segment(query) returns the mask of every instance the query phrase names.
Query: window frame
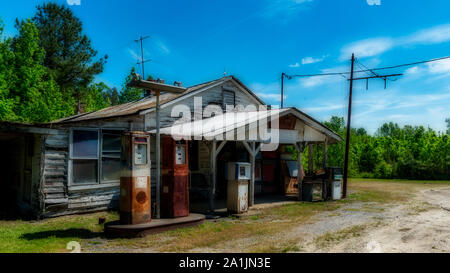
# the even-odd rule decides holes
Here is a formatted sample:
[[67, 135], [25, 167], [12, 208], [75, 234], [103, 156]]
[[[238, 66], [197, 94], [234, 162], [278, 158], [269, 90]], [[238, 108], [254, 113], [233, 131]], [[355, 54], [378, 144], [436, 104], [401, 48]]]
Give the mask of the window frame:
[[235, 90], [228, 89], [226, 88], [222, 88], [222, 107], [225, 112], [226, 110], [226, 104], [225, 97], [225, 93], [232, 93], [233, 95], [233, 106], [235, 109], [236, 105], [236, 94]]
[[97, 184], [103, 184], [120, 183], [120, 176], [118, 180], [103, 180], [103, 161], [102, 163], [103, 158], [110, 158], [119, 159], [120, 161], [121, 155], [121, 149], [117, 151], [114, 151], [108, 150], [105, 152], [114, 153], [118, 153], [118, 155], [116, 156], [104, 156], [103, 153], [103, 139], [104, 131], [110, 131], [105, 134], [107, 134], [114, 135], [109, 132], [113, 131], [117, 131], [119, 136], [121, 136], [124, 130], [120, 129], [100, 128], [100, 133], [101, 137], [99, 139], [99, 145], [100, 143], [99, 150], [99, 176], [99, 180]]
[[[103, 128], [81, 127], [74, 127], [70, 128], [69, 137], [68, 178], [68, 185], [70, 190], [80, 190], [94, 188], [99, 188], [112, 186], [116, 186], [120, 184], [120, 179], [116, 180], [107, 180], [103, 181], [102, 177], [103, 173], [103, 166], [102, 162], [103, 158], [120, 158], [121, 151], [106, 151], [109, 152], [117, 152], [119, 156], [103, 156], [103, 139], [104, 131], [117, 131], [118, 135], [122, 135], [124, 129], [114, 128]], [[74, 131], [93, 131], [97, 132], [98, 137], [97, 141], [97, 154], [96, 158], [90, 157], [73, 157], [73, 135]], [[74, 183], [73, 178], [73, 160], [97, 160], [97, 181], [90, 183]]]

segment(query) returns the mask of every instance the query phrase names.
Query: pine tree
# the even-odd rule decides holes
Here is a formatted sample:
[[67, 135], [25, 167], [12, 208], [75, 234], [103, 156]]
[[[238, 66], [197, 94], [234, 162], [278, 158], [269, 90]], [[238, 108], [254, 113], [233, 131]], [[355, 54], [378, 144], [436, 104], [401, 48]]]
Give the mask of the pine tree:
[[89, 84], [93, 81], [94, 77], [103, 71], [103, 67], [106, 61], [107, 56], [96, 61], [92, 60], [97, 56], [97, 51], [92, 48], [90, 39], [84, 34], [81, 21], [73, 14], [71, 10], [63, 5], [59, 5], [55, 3], [45, 3], [37, 7], [37, 12], [33, 20], [36, 25], [39, 32], [40, 44], [45, 51], [44, 66], [50, 69], [55, 80], [65, 94], [71, 94], [76, 100], [76, 104], [75, 108], [78, 113], [81, 109], [81, 105], [87, 94]]

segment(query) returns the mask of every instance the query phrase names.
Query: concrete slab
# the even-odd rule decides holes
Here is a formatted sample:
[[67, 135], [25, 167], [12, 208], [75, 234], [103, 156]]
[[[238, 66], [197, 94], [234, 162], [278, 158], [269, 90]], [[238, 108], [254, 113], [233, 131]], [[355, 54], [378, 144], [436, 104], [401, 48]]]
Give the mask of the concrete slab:
[[186, 217], [167, 219], [152, 219], [149, 223], [133, 225], [123, 225], [118, 221], [110, 222], [105, 224], [105, 233], [107, 237], [112, 238], [124, 238], [143, 237], [147, 235], [169, 230], [175, 229], [183, 227], [187, 227], [199, 225], [205, 221], [205, 215], [201, 214], [193, 214], [193, 213]]

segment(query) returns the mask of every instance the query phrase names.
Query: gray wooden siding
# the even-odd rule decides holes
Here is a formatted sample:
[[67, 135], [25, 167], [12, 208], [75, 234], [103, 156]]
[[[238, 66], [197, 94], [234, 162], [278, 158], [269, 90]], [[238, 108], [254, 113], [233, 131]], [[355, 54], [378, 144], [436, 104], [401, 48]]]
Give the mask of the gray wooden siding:
[[[214, 87], [198, 94], [194, 96], [187, 98], [179, 102], [166, 107], [162, 107], [160, 112], [161, 122], [161, 128], [168, 127], [172, 125], [176, 121], [181, 118], [178, 116], [172, 117], [172, 112], [174, 112], [174, 115], [179, 114], [173, 109], [178, 105], [184, 105], [188, 107], [191, 111], [191, 118], [194, 118], [194, 97], [202, 97], [202, 111], [206, 107], [211, 104], [220, 105], [218, 106], [223, 107], [224, 103], [224, 95], [223, 90], [231, 91], [235, 93], [235, 106], [239, 105], [246, 107], [249, 105], [254, 105], [258, 107], [254, 99], [245, 93], [240, 90], [233, 82], [229, 81], [222, 85]], [[152, 130], [156, 128], [156, 112], [151, 112], [146, 115], [145, 122], [146, 122], [145, 126], [147, 130]], [[227, 109], [222, 108], [223, 112]]]

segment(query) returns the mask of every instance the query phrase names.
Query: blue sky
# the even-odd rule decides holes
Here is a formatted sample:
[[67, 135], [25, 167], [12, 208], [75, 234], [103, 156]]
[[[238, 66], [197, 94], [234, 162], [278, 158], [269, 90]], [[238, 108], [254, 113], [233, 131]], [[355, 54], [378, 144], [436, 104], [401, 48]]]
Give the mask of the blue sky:
[[[280, 73], [297, 74], [350, 70], [350, 53], [354, 52], [361, 63], [371, 68], [387, 66], [450, 55], [450, 2], [443, 0], [428, 1], [414, 0], [381, 0], [381, 5], [369, 5], [367, 0], [348, 0], [344, 1], [322, 0], [227, 0], [165, 1], [61, 0], [56, 2], [66, 5], [83, 21], [85, 33], [90, 37], [100, 56], [108, 53], [109, 59], [104, 72], [96, 79], [112, 86], [120, 87], [132, 66], [136, 66], [137, 46], [134, 40], [141, 35], [152, 35], [151, 39], [145, 41], [145, 57], [153, 61], [146, 64], [146, 72], [170, 82], [180, 81], [187, 86], [218, 78], [226, 71], [228, 75], [235, 75], [270, 104], [279, 104]], [[385, 121], [393, 121], [402, 125], [407, 124], [428, 126], [441, 131], [445, 130], [445, 118], [450, 116], [450, 60], [387, 71], [382, 73], [405, 73], [396, 81], [389, 81], [386, 91], [382, 81], [370, 81], [369, 90], [365, 90], [365, 82], [357, 82], [354, 93], [353, 126], [365, 128], [372, 133]], [[342, 76], [296, 79], [286, 82], [285, 106], [294, 106], [322, 121], [329, 119], [332, 115], [345, 116], [348, 97], [348, 83]], [[6, 27], [5, 35], [15, 35], [14, 20], [28, 18], [34, 14], [36, 5], [45, 1], [15, 0], [1, 3], [0, 16]]]

